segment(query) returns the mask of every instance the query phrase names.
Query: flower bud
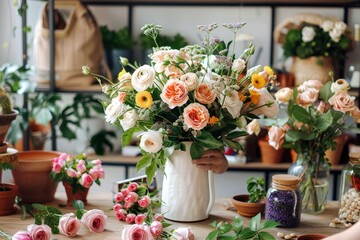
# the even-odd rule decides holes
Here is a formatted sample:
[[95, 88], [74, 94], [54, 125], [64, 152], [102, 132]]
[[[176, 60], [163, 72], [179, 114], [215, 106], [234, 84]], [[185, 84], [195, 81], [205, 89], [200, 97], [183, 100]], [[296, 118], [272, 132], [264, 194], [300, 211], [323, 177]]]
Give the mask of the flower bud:
[[83, 66], [82, 69], [82, 73], [85, 75], [90, 75], [91, 73], [91, 68], [88, 66]]

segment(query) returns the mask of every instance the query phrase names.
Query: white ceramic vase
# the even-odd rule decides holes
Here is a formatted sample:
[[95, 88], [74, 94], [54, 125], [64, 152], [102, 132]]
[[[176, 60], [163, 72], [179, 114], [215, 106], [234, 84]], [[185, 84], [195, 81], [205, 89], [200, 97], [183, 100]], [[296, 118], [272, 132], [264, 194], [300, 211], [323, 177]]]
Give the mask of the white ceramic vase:
[[168, 159], [165, 166], [165, 175], [163, 179], [162, 196], [162, 203], [161, 212], [166, 219], [182, 222], [190, 222], [203, 220], [208, 218], [210, 212], [214, 202], [214, 185], [213, 172], [197, 168], [195, 164], [192, 164], [192, 160], [190, 154], [190, 150], [191, 142], [185, 142], [186, 146], [186, 151], [176, 150]]

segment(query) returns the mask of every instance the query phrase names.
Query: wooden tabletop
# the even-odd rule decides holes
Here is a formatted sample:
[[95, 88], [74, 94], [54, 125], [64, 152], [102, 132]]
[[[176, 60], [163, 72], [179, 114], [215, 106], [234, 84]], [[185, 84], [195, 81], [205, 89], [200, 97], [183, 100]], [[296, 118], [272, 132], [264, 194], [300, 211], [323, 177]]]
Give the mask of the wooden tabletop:
[[[98, 234], [90, 233], [86, 228], [82, 226], [76, 239], [98, 239], [107, 240], [120, 239], [121, 234], [124, 224], [116, 219], [112, 210], [111, 209], [113, 205], [111, 193], [98, 193], [89, 191], [88, 204], [85, 208], [89, 210], [95, 208], [104, 210], [109, 217], [107, 222], [106, 229], [103, 233]], [[323, 213], [314, 215], [306, 214], [302, 214], [300, 227], [294, 228], [277, 228], [268, 231], [273, 235], [276, 236], [277, 232], [302, 234], [309, 233], [321, 233], [329, 235], [342, 231], [345, 228], [335, 228], [329, 227], [329, 224], [337, 214], [338, 207], [337, 202], [329, 202], [327, 208]], [[215, 220], [218, 221], [231, 221], [237, 214], [233, 207], [230, 199], [217, 199], [210, 216], [208, 219], [203, 221], [190, 223], [177, 223], [173, 222], [171, 228], [174, 228], [182, 226], [191, 226], [196, 238], [200, 240], [205, 239], [209, 232], [214, 229], [208, 225]], [[26, 220], [21, 220], [21, 214], [19, 209], [16, 214], [0, 217], [0, 229], [7, 232], [10, 235], [15, 233], [19, 230], [25, 230], [28, 225], [34, 223], [34, 219], [28, 216]], [[56, 206], [67, 201], [64, 192], [57, 192], [55, 196], [56, 200], [46, 205]], [[58, 207], [63, 213], [74, 212], [74, 209], [70, 207], [62, 208]], [[61, 235], [55, 235], [56, 239], [72, 239]], [[244, 217], [246, 226], [247, 226], [249, 219]]]

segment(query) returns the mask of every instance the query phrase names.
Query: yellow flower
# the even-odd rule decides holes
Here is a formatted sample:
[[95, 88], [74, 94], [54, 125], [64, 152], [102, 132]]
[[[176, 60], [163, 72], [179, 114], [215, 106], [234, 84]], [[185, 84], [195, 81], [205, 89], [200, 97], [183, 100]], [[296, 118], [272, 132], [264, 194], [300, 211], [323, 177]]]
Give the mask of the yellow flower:
[[122, 76], [126, 74], [126, 70], [124, 69], [123, 68], [121, 72], [119, 72], [118, 76], [118, 80], [120, 80]]
[[141, 91], [136, 94], [136, 99], [135, 97], [136, 105], [139, 106], [141, 108], [148, 108], [152, 105], [153, 101], [152, 97], [150, 93], [151, 92], [145, 91]]
[[274, 72], [272, 68], [268, 66], [264, 66], [264, 72], [265, 70], [267, 74], [271, 76], [274, 75]]
[[253, 74], [251, 77], [251, 81], [253, 86], [258, 89], [263, 88], [265, 86], [266, 82], [265, 80], [261, 75], [257, 74]]
[[257, 91], [253, 90], [249, 90], [250, 94], [251, 94], [251, 98], [249, 99], [251, 99], [251, 103], [256, 104], [258, 103], [259, 99], [261, 94]]
[[219, 123], [219, 118], [215, 117], [217, 116], [213, 116], [209, 119], [209, 123], [208, 121], [209, 125], [213, 125], [217, 123], [218, 121]]

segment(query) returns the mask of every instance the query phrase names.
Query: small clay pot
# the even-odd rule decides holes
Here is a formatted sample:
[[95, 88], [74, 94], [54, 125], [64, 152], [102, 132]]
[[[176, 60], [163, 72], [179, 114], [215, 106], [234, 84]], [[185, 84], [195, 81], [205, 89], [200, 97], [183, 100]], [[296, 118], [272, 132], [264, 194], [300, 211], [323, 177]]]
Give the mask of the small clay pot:
[[18, 193], [18, 189], [17, 186], [10, 184], [1, 184], [0, 182], [0, 216], [3, 216], [13, 214], [16, 210], [16, 208], [14, 206], [15, 203], [15, 199]]
[[282, 158], [284, 150], [283, 148], [280, 148], [277, 150], [270, 146], [267, 140], [259, 138], [258, 143], [260, 150], [261, 156], [261, 160], [263, 163], [270, 164], [280, 163], [282, 160]]
[[263, 213], [265, 209], [265, 202], [253, 203], [248, 202], [249, 198], [249, 195], [247, 194], [243, 194], [245, 195], [237, 195], [232, 198], [232, 202], [237, 211], [241, 216], [248, 217], [252, 217], [258, 214], [259, 213]]
[[327, 235], [321, 234], [305, 234], [298, 236], [297, 240], [318, 240], [323, 239], [327, 237]]

